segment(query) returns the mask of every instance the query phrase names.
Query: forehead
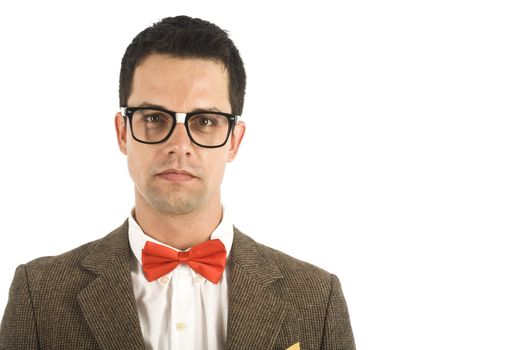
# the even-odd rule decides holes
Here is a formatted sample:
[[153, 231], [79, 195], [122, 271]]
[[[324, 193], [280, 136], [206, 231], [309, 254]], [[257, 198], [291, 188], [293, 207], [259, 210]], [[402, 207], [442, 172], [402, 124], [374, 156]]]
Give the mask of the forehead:
[[228, 71], [221, 62], [211, 59], [189, 58], [183, 58], [160, 54], [152, 54], [145, 58], [135, 70], [129, 102], [130, 107], [139, 103], [149, 102], [177, 110], [183, 111], [189, 108], [210, 107], [201, 104], [210, 104], [224, 111], [230, 111], [228, 87]]

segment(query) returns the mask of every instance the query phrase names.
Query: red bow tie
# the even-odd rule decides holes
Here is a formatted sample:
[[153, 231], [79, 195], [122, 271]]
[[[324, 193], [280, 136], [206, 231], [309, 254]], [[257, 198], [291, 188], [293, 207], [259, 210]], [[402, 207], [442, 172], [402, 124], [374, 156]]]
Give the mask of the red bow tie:
[[178, 252], [168, 247], [147, 241], [142, 251], [142, 263], [144, 274], [149, 282], [153, 281], [170, 272], [177, 267], [180, 263], [184, 263], [188, 265], [195, 271], [216, 285], [220, 280], [226, 265], [226, 251], [222, 242], [217, 239], [213, 239], [197, 245], [185, 252]]

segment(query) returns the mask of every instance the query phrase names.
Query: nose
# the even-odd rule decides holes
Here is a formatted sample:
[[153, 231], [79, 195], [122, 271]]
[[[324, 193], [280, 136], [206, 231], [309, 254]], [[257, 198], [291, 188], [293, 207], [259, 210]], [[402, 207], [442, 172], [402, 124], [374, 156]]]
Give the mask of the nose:
[[172, 133], [169, 138], [165, 142], [166, 152], [171, 155], [190, 155], [193, 149], [193, 144], [189, 136], [185, 127], [184, 122], [178, 120], [176, 125]]

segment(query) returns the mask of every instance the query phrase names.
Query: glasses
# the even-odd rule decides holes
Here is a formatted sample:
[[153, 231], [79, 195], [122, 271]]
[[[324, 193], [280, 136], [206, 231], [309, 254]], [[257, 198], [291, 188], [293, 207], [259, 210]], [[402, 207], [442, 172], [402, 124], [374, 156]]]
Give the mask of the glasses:
[[191, 141], [201, 147], [208, 148], [217, 148], [225, 145], [239, 117], [235, 115], [226, 113], [210, 111], [202, 111], [186, 113], [176, 112], [170, 111], [162, 108], [152, 107], [121, 107], [121, 112], [124, 118], [128, 118], [131, 131], [133, 137], [136, 141], [147, 144], [158, 144], [165, 141], [170, 137], [178, 123], [184, 123], [188, 135]]

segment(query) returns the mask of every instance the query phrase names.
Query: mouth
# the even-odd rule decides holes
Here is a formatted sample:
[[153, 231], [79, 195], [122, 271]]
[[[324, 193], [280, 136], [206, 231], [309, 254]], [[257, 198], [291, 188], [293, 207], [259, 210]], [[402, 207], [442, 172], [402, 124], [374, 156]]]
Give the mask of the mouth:
[[193, 174], [185, 170], [172, 169], [168, 169], [156, 174], [156, 176], [157, 176], [165, 180], [172, 182], [184, 182], [192, 180], [197, 178], [197, 177], [193, 175]]

